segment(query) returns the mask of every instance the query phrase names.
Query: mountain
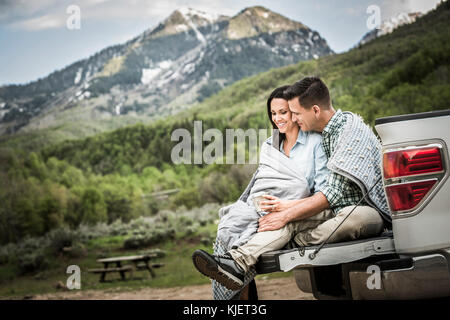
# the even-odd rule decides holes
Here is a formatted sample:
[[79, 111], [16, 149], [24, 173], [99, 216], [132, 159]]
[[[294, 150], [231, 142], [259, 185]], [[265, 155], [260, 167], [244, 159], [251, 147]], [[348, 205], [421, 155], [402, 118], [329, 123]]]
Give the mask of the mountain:
[[24, 85], [12, 85], [0, 87], [0, 134], [23, 133], [47, 129], [60, 139], [80, 137], [138, 122], [146, 121], [174, 113], [187, 108], [240, 79], [274, 68], [327, 55], [333, 54], [326, 42], [316, 31], [262, 7], [258, 6], [244, 9], [233, 17], [214, 15], [188, 8], [177, 10], [157, 26], [123, 44], [109, 47], [86, 59], [79, 61], [40, 80]]
[[92, 171], [101, 174], [119, 172], [124, 163], [137, 173], [147, 166], [163, 167], [171, 164], [171, 149], [178, 142], [170, 141], [171, 133], [178, 128], [185, 128], [193, 132], [193, 121], [203, 121], [204, 130], [211, 128], [216, 128], [224, 132], [226, 128], [257, 129], [270, 127], [265, 108], [265, 102], [272, 89], [279, 86], [291, 84], [308, 75], [316, 75], [322, 78], [330, 89], [334, 108], [355, 112], [361, 115], [367, 123], [373, 125], [376, 118], [387, 116], [445, 109], [449, 109], [450, 89], [450, 6], [447, 2], [411, 24], [395, 30], [392, 33], [342, 54], [329, 56], [275, 69], [238, 81], [191, 108], [147, 126], [141, 124], [104, 133], [85, 139], [69, 141], [49, 147], [42, 151], [45, 159], [53, 157], [67, 161], [85, 171]]
[[406, 13], [402, 12], [393, 17], [383, 21], [379, 28], [374, 29], [365, 34], [362, 38], [357, 45], [361, 45], [369, 42], [379, 37], [393, 32], [398, 27], [406, 24], [410, 24], [416, 21], [416, 19], [423, 15], [419, 12], [410, 13]]

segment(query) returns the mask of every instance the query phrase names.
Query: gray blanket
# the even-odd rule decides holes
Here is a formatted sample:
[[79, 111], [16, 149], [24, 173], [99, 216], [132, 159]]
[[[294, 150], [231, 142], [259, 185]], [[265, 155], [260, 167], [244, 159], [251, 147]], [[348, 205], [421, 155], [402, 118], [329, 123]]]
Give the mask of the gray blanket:
[[381, 178], [382, 174], [381, 170], [382, 166], [381, 143], [375, 135], [370, 127], [364, 123], [364, 120], [359, 116], [350, 112], [343, 112], [348, 119], [340, 136], [333, 154], [330, 158], [327, 165], [330, 170], [346, 177], [357, 184], [365, 195], [374, 185], [366, 200], [368, 204], [378, 210], [381, 216], [386, 222], [391, 223], [391, 218], [385, 195]]
[[[257, 210], [252, 202], [253, 198], [264, 194], [270, 194], [282, 199], [291, 200], [304, 198], [310, 195], [310, 191], [301, 164], [295, 162], [276, 149], [266, 142], [261, 149], [259, 166], [246, 189], [237, 202], [231, 205], [224, 207], [219, 210], [220, 219], [214, 251], [215, 254], [222, 254], [234, 247], [240, 246], [244, 244], [256, 233], [258, 226], [258, 219], [267, 212]], [[215, 299], [230, 299], [238, 292], [228, 290], [213, 280], [213, 293]], [[252, 269], [246, 276], [244, 280], [245, 285], [251, 281], [256, 273]]]

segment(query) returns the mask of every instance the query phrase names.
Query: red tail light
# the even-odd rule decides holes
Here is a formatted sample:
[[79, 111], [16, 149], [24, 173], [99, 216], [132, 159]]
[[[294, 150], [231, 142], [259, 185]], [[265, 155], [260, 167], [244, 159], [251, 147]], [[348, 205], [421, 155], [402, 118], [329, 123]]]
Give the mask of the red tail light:
[[387, 197], [391, 211], [401, 211], [410, 210], [417, 206], [417, 205], [427, 194], [436, 183], [437, 179], [425, 181], [409, 183], [397, 185], [394, 185], [386, 187], [386, 191]]
[[384, 178], [387, 179], [397, 177], [409, 176], [410, 175], [438, 172], [443, 170], [443, 168], [440, 150], [437, 146], [429, 148], [407, 150], [388, 152], [383, 155]]
[[415, 209], [421, 202], [425, 200], [432, 190], [444, 176], [444, 164], [442, 152], [442, 146], [439, 144], [429, 144], [421, 147], [400, 148], [395, 150], [386, 150], [383, 155], [383, 167], [385, 190], [390, 209], [394, 213], [411, 211]]

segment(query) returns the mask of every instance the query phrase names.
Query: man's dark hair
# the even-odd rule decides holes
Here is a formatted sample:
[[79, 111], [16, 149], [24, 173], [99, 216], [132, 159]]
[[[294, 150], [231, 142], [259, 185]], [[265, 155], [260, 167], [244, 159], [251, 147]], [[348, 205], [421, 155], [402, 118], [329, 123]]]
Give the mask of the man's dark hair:
[[316, 77], [306, 77], [290, 86], [285, 92], [286, 97], [289, 101], [295, 98], [298, 98], [300, 105], [304, 108], [310, 109], [313, 105], [317, 105], [324, 109], [328, 109], [331, 107], [331, 103], [329, 91], [326, 85], [320, 78]]

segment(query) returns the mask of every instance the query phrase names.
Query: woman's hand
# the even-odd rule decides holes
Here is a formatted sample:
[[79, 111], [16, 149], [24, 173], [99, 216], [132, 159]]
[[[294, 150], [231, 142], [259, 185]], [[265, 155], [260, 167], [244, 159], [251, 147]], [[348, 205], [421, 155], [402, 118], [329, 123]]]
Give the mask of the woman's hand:
[[260, 202], [260, 206], [261, 210], [268, 212], [277, 212], [285, 210], [292, 207], [293, 206], [299, 201], [295, 200], [283, 200], [277, 197], [270, 195], [264, 195], [262, 196], [268, 200], [265, 200]]

